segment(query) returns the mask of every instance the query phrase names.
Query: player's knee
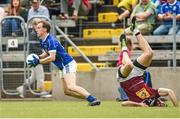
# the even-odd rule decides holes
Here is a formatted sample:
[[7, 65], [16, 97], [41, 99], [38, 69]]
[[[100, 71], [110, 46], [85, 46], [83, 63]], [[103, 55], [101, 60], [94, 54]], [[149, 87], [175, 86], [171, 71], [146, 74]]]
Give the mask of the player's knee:
[[73, 91], [77, 88], [76, 87], [75, 85], [68, 85], [67, 88], [67, 90], [72, 91]]
[[69, 96], [71, 93], [68, 89], [65, 89], [64, 92], [64, 94]]
[[146, 57], [152, 58], [153, 57], [153, 53], [152, 49], [150, 49], [145, 53], [146, 55]]
[[171, 94], [175, 92], [171, 89], [168, 89], [168, 94]]

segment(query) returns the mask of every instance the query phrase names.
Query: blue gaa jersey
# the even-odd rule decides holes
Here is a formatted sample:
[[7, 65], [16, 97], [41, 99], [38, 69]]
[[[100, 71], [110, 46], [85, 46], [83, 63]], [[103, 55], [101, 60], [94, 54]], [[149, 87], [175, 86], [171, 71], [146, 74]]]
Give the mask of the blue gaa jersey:
[[[160, 14], [167, 14], [168, 12], [172, 14], [177, 14], [175, 15], [180, 14], [180, 2], [176, 1], [178, 2], [176, 2], [172, 4], [167, 3], [169, 2], [164, 3], [161, 7]], [[172, 20], [167, 20], [163, 22], [166, 24], [172, 24]], [[179, 24], [179, 21], [177, 21], [177, 24]]]
[[57, 39], [50, 35], [48, 35], [45, 40], [44, 43], [42, 39], [39, 39], [40, 45], [43, 50], [49, 55], [49, 52], [56, 52], [56, 57], [55, 61], [52, 62], [61, 70], [64, 68], [62, 67], [66, 65], [74, 59], [66, 52], [64, 48]]

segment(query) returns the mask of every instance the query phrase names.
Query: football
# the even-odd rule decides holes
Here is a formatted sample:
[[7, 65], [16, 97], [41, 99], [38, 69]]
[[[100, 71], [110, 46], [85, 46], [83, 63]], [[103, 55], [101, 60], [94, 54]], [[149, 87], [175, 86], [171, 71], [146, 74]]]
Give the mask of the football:
[[34, 59], [33, 56], [35, 56], [38, 60], [39, 58], [40, 57], [36, 54], [32, 53], [33, 54], [29, 54], [26, 59], [26, 62], [29, 67], [28, 63], [30, 63], [28, 62]]

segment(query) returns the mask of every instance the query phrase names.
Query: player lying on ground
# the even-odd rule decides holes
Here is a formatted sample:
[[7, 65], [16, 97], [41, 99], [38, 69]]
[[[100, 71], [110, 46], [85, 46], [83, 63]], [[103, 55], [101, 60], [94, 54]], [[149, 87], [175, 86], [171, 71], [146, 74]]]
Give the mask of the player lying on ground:
[[62, 80], [64, 89], [64, 93], [69, 96], [72, 96], [77, 98], [86, 99], [89, 103], [90, 106], [100, 105], [100, 100], [93, 96], [83, 88], [79, 86], [76, 85], [76, 76], [77, 64], [75, 60], [68, 54], [67, 53], [64, 48], [56, 38], [49, 34], [51, 28], [50, 23], [44, 20], [42, 20], [38, 23], [37, 28], [37, 34], [40, 39], [39, 39], [42, 50], [43, 48], [43, 52], [40, 56], [40, 60], [35, 57], [34, 56], [34, 60], [30, 61], [29, 65], [36, 67], [36, 65], [41, 64], [46, 64], [52, 62], [62, 71]]
[[169, 96], [170, 99], [174, 106], [178, 106], [178, 102], [176, 97], [174, 93], [171, 89], [164, 88], [154, 89], [150, 87], [146, 84], [145, 83], [143, 79], [143, 74], [145, 70], [151, 63], [153, 55], [153, 52], [147, 41], [146, 41], [142, 35], [136, 27], [136, 18], [134, 17], [133, 16], [131, 28], [135, 35], [139, 43], [139, 45], [141, 49], [143, 52], [134, 62], [132, 62], [128, 55], [127, 50], [126, 42], [126, 38], [125, 34], [122, 34], [120, 38], [123, 55], [123, 65], [120, 65], [122, 66], [118, 68], [118, 76], [120, 79], [120, 83], [121, 87], [123, 87], [129, 99], [130, 100], [122, 102], [122, 106], [165, 106], [165, 103], [158, 99], [161, 96]]

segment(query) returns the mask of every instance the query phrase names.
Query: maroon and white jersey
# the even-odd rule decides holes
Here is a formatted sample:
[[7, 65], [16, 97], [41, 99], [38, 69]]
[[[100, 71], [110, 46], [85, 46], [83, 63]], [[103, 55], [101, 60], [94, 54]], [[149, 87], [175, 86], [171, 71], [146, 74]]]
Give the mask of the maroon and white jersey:
[[138, 102], [138, 103], [142, 102], [146, 99], [153, 98], [158, 98], [159, 96], [158, 92], [157, 90], [150, 87], [144, 82], [143, 76], [136, 76], [132, 78], [124, 81], [120, 82], [121, 87], [124, 89], [130, 101]]
[[116, 75], [118, 76], [118, 81], [120, 82], [120, 86], [123, 88], [127, 95], [130, 101], [139, 102], [137, 103], [142, 102], [145, 101], [143, 100], [154, 98], [158, 98], [159, 96], [157, 89], [154, 89], [148, 86], [144, 81], [144, 79], [143, 74], [146, 68], [146, 67], [143, 66], [136, 61], [138, 60], [136, 60], [133, 62], [134, 66], [132, 70], [129, 74], [128, 77], [124, 78], [119, 76], [120, 75]]

